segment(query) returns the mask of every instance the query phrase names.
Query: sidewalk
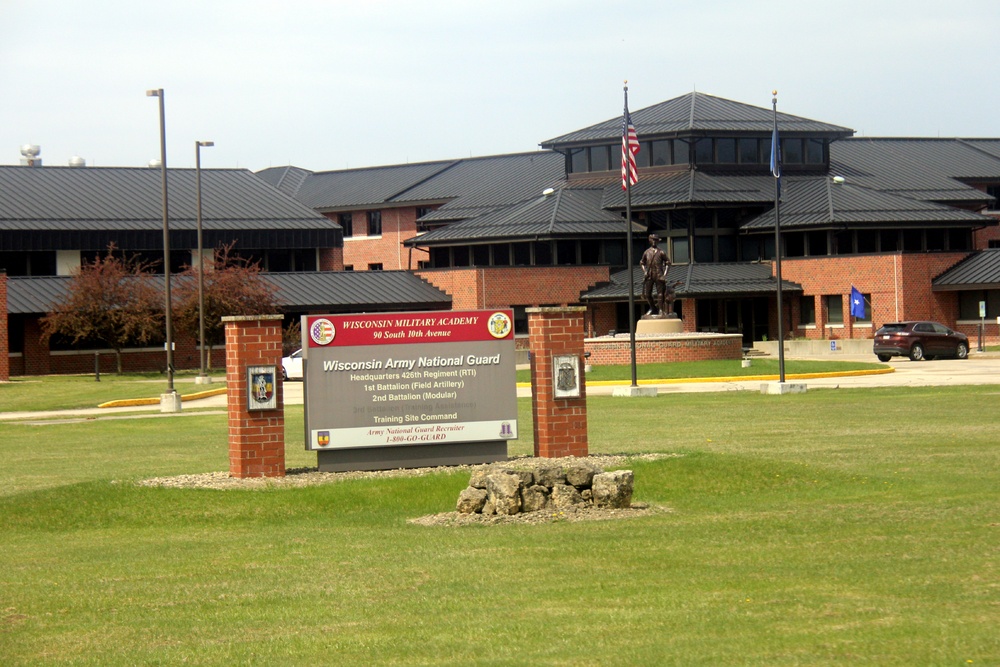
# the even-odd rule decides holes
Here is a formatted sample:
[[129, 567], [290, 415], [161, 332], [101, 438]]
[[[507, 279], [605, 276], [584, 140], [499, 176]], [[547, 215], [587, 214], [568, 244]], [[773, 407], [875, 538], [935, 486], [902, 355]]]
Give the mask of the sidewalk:
[[[786, 382], [805, 383], [808, 388], [837, 388], [1000, 384], [1000, 354], [971, 352], [968, 360], [940, 360], [916, 362], [897, 357], [888, 363], [889, 370], [841, 372], [806, 376], [786, 375]], [[222, 387], [198, 393], [215, 394], [184, 401], [180, 413], [159, 413], [159, 399], [150, 399], [139, 405], [52, 411], [22, 412], [0, 412], [0, 421], [30, 422], [35, 421], [84, 421], [89, 419], [171, 417], [225, 413], [228, 399]], [[660, 394], [693, 392], [759, 391], [761, 384], [778, 380], [775, 376], [742, 377], [639, 381], [641, 386], [655, 386]], [[283, 382], [285, 405], [301, 405], [303, 401], [303, 382]], [[628, 381], [616, 382], [595, 382], [586, 386], [588, 396], [611, 395], [615, 387], [630, 386]], [[531, 397], [531, 387], [523, 384], [517, 387], [517, 397]], [[838, 356], [838, 360], [871, 361], [871, 355], [854, 357]]]

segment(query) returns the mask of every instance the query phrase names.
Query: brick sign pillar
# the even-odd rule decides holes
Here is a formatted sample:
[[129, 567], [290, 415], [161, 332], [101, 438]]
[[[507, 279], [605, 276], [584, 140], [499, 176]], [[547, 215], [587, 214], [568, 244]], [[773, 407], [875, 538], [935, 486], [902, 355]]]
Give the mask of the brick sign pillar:
[[[254, 477], [279, 477], [285, 474], [284, 421], [282, 375], [280, 363], [282, 355], [282, 315], [259, 315], [255, 316], [229, 316], [221, 318], [225, 325], [230, 476], [239, 478]], [[250, 396], [254, 388], [249, 385], [248, 370], [252, 367], [271, 367], [274, 371], [272, 388], [275, 399], [273, 409], [251, 409], [256, 396]]]
[[587, 414], [584, 369], [584, 307], [527, 308], [531, 362], [532, 404], [534, 423], [534, 455], [540, 457], [588, 456]]

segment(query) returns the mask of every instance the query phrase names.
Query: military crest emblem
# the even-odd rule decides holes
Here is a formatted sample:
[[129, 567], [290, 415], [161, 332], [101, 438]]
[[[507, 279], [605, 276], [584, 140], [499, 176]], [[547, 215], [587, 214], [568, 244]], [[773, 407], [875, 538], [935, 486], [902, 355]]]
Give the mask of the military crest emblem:
[[507, 337], [512, 328], [512, 323], [510, 318], [506, 313], [500, 312], [496, 312], [489, 317], [487, 324], [488, 330], [491, 336], [498, 339]]

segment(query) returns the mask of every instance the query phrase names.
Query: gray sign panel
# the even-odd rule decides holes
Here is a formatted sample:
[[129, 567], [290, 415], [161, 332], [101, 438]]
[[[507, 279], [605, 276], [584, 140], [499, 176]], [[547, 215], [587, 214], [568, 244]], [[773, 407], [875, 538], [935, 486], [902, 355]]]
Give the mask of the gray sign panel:
[[302, 324], [305, 374], [306, 446], [312, 450], [325, 450], [496, 442], [517, 438], [516, 373], [511, 311], [443, 311], [414, 313], [304, 316]]

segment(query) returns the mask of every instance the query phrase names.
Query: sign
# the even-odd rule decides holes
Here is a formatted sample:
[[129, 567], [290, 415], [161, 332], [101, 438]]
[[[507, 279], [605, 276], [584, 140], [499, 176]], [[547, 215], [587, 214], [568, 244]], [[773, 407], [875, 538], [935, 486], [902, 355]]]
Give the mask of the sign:
[[553, 385], [553, 398], [581, 398], [580, 370], [579, 357], [575, 355], [554, 355], [552, 367], [555, 375]]
[[485, 310], [336, 315], [310, 315], [302, 317], [307, 450], [326, 450], [501, 441], [517, 438], [516, 375], [512, 310]]
[[268, 410], [277, 408], [276, 388], [275, 384], [276, 372], [276, 366], [248, 366], [247, 371], [247, 382], [248, 410]]
[[984, 319], [986, 315], [986, 301], [982, 300], [979, 303], [979, 315], [981, 319]]

